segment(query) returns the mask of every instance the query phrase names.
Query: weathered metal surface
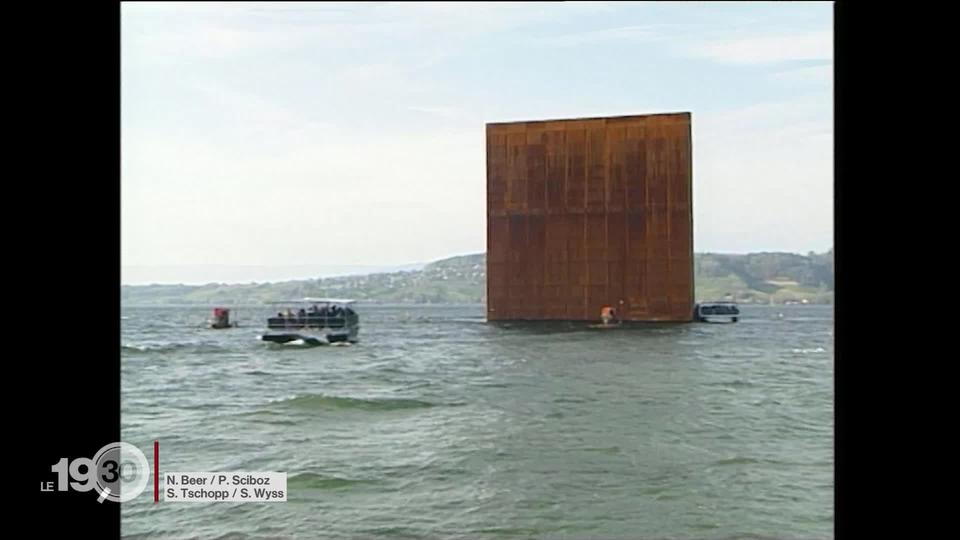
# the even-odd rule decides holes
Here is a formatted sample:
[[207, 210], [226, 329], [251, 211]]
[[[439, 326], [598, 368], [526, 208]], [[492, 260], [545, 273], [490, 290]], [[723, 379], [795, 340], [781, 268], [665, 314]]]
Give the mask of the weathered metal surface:
[[489, 320], [597, 320], [604, 304], [616, 307], [625, 321], [690, 321], [693, 317], [692, 165], [691, 114], [672, 114], [487, 124], [487, 316]]

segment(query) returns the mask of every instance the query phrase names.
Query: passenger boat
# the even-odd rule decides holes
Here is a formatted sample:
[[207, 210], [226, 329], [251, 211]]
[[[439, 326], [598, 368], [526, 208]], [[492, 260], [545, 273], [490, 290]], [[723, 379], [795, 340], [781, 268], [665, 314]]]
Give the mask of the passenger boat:
[[732, 302], [707, 302], [705, 303], [699, 303], [695, 305], [694, 319], [699, 322], [709, 322], [714, 323], [721, 322], [733, 323], [737, 322], [740, 312], [736, 304]]
[[267, 331], [259, 337], [261, 341], [278, 344], [291, 344], [312, 346], [357, 343], [360, 325], [359, 317], [354, 308], [355, 301], [347, 299], [321, 298], [306, 298], [299, 300], [270, 303], [283, 307], [280, 311], [267, 319]]

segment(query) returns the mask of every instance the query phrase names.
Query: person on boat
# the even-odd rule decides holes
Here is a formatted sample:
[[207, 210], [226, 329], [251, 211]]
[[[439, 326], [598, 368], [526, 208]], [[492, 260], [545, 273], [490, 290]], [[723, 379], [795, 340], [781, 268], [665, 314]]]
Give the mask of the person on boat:
[[612, 323], [613, 317], [614, 312], [612, 307], [608, 306], [603, 306], [601, 310], [601, 318], [603, 325], [608, 325]]
[[305, 318], [306, 316], [306, 311], [304, 308], [300, 308], [300, 309], [298, 312], [298, 317], [301, 318]]

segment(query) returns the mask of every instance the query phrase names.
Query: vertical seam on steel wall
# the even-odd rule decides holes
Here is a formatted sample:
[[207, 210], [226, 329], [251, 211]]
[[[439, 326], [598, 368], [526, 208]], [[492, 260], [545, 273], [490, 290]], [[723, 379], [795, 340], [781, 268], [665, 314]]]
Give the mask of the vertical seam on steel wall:
[[571, 316], [569, 300], [569, 292], [571, 288], [571, 265], [569, 249], [570, 226], [569, 225], [570, 220], [569, 209], [568, 190], [570, 159], [570, 153], [566, 136], [568, 130], [564, 129], [563, 145], [562, 146], [564, 154], [564, 164], [563, 168], [564, 172], [562, 199], [563, 203], [563, 211], [562, 211], [564, 226], [564, 265], [566, 273], [565, 288], [563, 292], [564, 306], [564, 317], [569, 320]]
[[490, 272], [491, 264], [490, 260], [492, 231], [491, 206], [491, 185], [490, 162], [492, 153], [491, 146], [490, 128], [488, 124], [485, 128], [486, 157], [485, 161], [486, 183], [486, 244], [485, 259], [486, 263], [485, 296], [485, 316], [486, 320], [490, 320], [491, 305], [490, 286], [491, 281], [490, 276]]
[[[672, 221], [671, 217], [672, 211], [672, 199], [671, 195], [673, 187], [673, 182], [664, 182], [666, 194], [666, 206], [664, 210], [665, 215], [667, 243], [666, 250], [667, 255], [666, 274], [666, 294], [667, 310], [669, 318], [672, 319], [676, 316], [673, 309], [673, 301], [671, 281], [673, 264], [671, 260], [673, 255], [673, 250]], [[676, 162], [665, 158], [663, 161], [670, 164], [670, 169], [665, 171], [664, 178], [669, 180], [674, 178]], [[677, 149], [668, 149], [667, 144], [668, 137], [664, 136], [664, 151]], [[668, 153], [672, 157], [676, 157], [676, 151]]]
[[604, 157], [603, 162], [604, 188], [603, 192], [604, 222], [603, 265], [605, 273], [605, 279], [604, 283], [606, 303], [610, 306], [615, 304], [612, 300], [610, 292], [611, 287], [610, 282], [609, 225], [610, 212], [609, 197], [610, 186], [609, 171], [609, 135], [608, 131], [607, 120], [603, 120], [603, 139]]
[[[649, 285], [651, 253], [650, 252], [650, 235], [652, 212], [650, 211], [652, 206], [649, 191], [649, 187], [651, 176], [649, 167], [650, 161], [649, 157], [651, 149], [656, 144], [650, 144], [649, 121], [644, 121], [644, 168], [645, 172], [644, 177], [644, 225], [643, 243], [645, 255], [644, 260], [644, 265], [645, 271], [643, 275], [644, 280], [643, 287], [647, 316], [650, 317], [651, 306]], [[655, 169], [652, 174], [655, 175], [657, 171]], [[652, 166], [656, 167], [655, 161]]]
[[591, 284], [589, 252], [588, 248], [589, 212], [588, 206], [590, 181], [589, 168], [592, 147], [591, 140], [591, 131], [584, 127], [585, 151], [583, 163], [583, 205], [582, 209], [583, 223], [583, 239], [581, 255], [584, 262], [584, 277], [585, 285], [582, 290], [582, 299], [581, 314], [585, 317], [589, 317], [588, 304], [588, 296]]
[[[622, 279], [623, 293], [627, 298], [627, 309], [632, 313], [634, 308], [630, 300], [632, 296], [631, 291], [628, 286], [630, 282], [627, 278], [632, 270], [629, 266], [634, 259], [631, 257], [630, 246], [630, 202], [628, 198], [627, 179], [627, 164], [629, 163], [628, 152], [621, 152], [621, 157], [624, 161], [621, 181], [623, 201], [622, 205], [624, 216], [624, 230], [623, 253], [624, 269], [622, 273]], [[630, 145], [629, 140], [629, 128], [625, 126], [623, 129], [623, 138], [622, 145], [624, 149], [629, 149]]]
[[550, 208], [548, 197], [549, 191], [548, 187], [549, 183], [549, 178], [547, 177], [548, 145], [549, 136], [546, 124], [544, 124], [544, 128], [540, 135], [540, 144], [542, 148], [542, 163], [541, 161], [543, 184], [543, 200], [542, 207], [543, 211], [540, 226], [542, 233], [540, 281], [539, 286], [539, 304], [538, 309], [540, 313], [539, 319], [547, 319], [547, 297], [548, 268], [550, 264], [547, 259], [548, 249], [548, 220]]
[[688, 162], [687, 170], [688, 174], [687, 183], [687, 210], [689, 213], [689, 242], [687, 251], [689, 255], [688, 278], [690, 293], [688, 298], [687, 319], [690, 320], [693, 318], [693, 307], [696, 301], [695, 292], [695, 282], [694, 261], [695, 257], [694, 242], [693, 188], [692, 184], [693, 172], [692, 166], [693, 160], [692, 135], [692, 113], [688, 113], [688, 130]]
[[561, 213], [560, 211], [563, 233], [563, 256], [564, 278], [561, 291], [561, 297], [563, 300], [563, 311], [565, 320], [570, 318], [569, 292], [570, 290], [570, 261], [569, 238], [570, 227], [569, 226], [569, 210], [567, 198], [567, 187], [569, 175], [569, 153], [567, 145], [567, 136], [568, 132], [565, 127], [562, 131], [562, 142], [560, 146], [563, 150], [563, 171], [562, 194], [561, 198], [562, 204]]
[[590, 134], [590, 130], [585, 127], [583, 131], [585, 140], [585, 153], [582, 166], [583, 170], [582, 179], [583, 179], [582, 198], [583, 233], [582, 258], [584, 262], [585, 285], [582, 289], [582, 296], [581, 317], [589, 317], [589, 293], [591, 284], [589, 252], [588, 247], [589, 214], [588, 205], [590, 180], [589, 169], [589, 165], [592, 147]]

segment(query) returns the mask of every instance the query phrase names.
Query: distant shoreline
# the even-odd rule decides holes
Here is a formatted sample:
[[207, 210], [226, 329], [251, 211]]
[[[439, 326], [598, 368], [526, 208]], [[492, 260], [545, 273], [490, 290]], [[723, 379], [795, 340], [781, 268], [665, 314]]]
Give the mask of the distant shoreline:
[[[486, 256], [481, 253], [452, 257], [424, 265], [422, 269], [277, 282], [191, 285], [177, 284], [121, 285], [121, 305], [153, 306], [174, 305], [185, 306], [238, 305], [258, 306], [266, 302], [288, 300], [310, 296], [351, 298], [368, 304], [408, 306], [439, 305], [481, 305], [485, 302], [486, 284]], [[696, 301], [732, 301], [746, 305], [831, 305], [834, 301], [833, 250], [823, 254], [759, 253], [740, 255], [705, 253], [695, 254], [694, 260]]]

